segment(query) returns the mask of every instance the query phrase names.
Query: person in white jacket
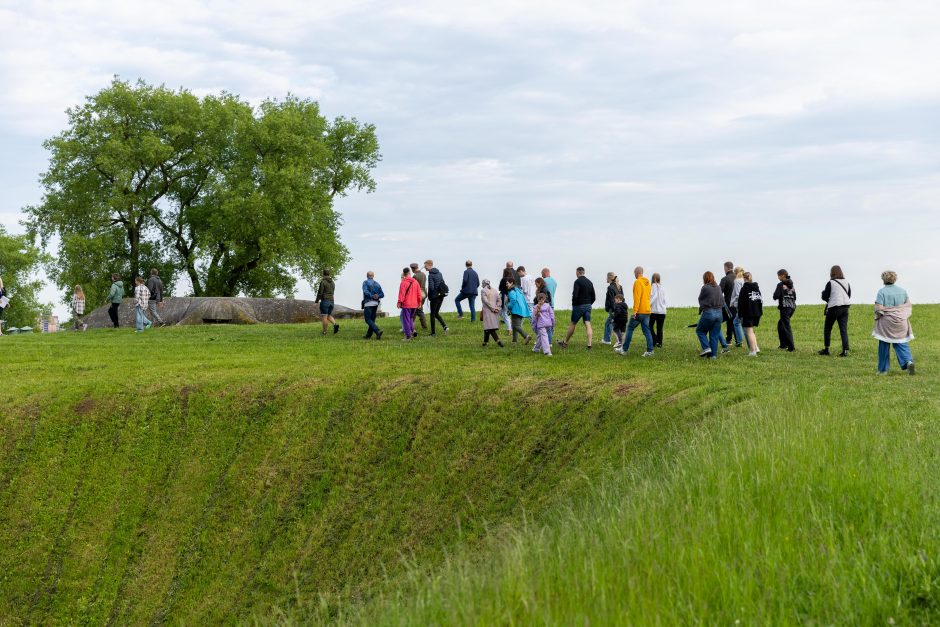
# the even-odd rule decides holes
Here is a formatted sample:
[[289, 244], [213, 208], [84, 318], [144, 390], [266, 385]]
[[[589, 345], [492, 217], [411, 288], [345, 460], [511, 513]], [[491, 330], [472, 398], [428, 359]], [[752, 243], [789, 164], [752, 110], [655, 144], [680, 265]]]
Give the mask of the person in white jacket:
[[651, 312], [650, 319], [650, 326], [653, 336], [654, 346], [658, 348], [662, 348], [663, 336], [663, 326], [667, 311], [666, 290], [661, 284], [661, 278], [659, 273], [654, 273], [651, 278], [652, 282], [651, 286], [650, 301]]
[[[535, 284], [535, 278], [529, 275], [524, 266], [520, 265], [517, 270], [520, 280], [521, 285], [519, 286], [525, 297], [526, 302], [529, 306], [531, 311], [534, 309], [534, 305], [536, 301], [537, 291], [537, 287]], [[530, 323], [534, 321], [534, 313], [531, 318]]]

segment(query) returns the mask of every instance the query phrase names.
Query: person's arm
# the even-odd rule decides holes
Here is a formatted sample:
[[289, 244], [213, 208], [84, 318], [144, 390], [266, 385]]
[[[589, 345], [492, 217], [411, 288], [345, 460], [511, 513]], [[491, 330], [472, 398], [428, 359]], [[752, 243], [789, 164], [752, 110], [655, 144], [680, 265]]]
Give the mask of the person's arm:
[[831, 281], [829, 281], [821, 294], [821, 298], [823, 301], [828, 303], [831, 295]]
[[772, 298], [775, 300], [780, 301], [783, 296], [783, 283], [779, 282], [776, 287], [775, 291]]
[[578, 300], [580, 293], [580, 284], [577, 279], [574, 283], [572, 294], [572, 306]]
[[846, 283], [846, 291], [849, 298], [851, 298], [851, 286], [847, 281]]

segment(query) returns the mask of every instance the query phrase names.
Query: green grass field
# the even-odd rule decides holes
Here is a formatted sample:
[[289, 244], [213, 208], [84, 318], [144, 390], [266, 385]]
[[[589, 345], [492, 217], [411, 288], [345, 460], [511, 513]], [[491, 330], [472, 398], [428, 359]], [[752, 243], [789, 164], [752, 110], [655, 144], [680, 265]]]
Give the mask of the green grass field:
[[545, 359], [522, 346], [480, 349], [480, 326], [451, 319], [451, 335], [404, 344], [397, 339], [397, 318], [381, 320], [386, 340], [365, 343], [361, 321], [345, 321], [339, 336], [321, 337], [315, 325], [167, 328], [136, 335], [130, 330], [0, 337], [3, 374], [0, 409], [0, 623], [100, 623], [336, 622], [362, 624], [853, 624], [936, 624], [940, 619], [940, 387], [931, 367], [940, 357], [940, 306], [915, 306], [913, 351], [919, 374], [876, 377], [870, 307], [852, 307], [852, 356], [820, 358], [822, 309], [801, 306], [794, 320], [798, 353], [776, 351], [775, 312], [769, 310], [758, 333], [763, 353], [752, 360], [740, 349], [714, 363], [698, 359], [693, 310], [673, 310], [667, 319], [666, 346], [651, 359], [640, 359], [642, 340], [623, 358], [598, 342], [587, 352], [580, 330], [570, 348]]

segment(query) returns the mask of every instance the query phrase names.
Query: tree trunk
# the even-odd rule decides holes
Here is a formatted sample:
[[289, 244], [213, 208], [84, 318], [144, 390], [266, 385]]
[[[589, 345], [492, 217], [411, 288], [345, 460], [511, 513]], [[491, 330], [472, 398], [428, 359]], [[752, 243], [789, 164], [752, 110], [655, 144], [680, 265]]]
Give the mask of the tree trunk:
[[133, 289], [134, 281], [139, 274], [140, 268], [140, 262], [139, 258], [140, 252], [140, 230], [136, 223], [132, 222], [128, 226], [128, 236], [130, 252], [130, 289]]

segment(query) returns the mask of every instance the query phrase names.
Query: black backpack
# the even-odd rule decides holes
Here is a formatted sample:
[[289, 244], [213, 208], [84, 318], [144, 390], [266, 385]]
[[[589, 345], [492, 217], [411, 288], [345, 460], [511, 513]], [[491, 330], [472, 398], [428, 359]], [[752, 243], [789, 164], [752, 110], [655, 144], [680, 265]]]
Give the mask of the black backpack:
[[449, 293], [449, 289], [445, 282], [442, 280], [438, 286], [437, 295], [439, 297], [446, 297]]

